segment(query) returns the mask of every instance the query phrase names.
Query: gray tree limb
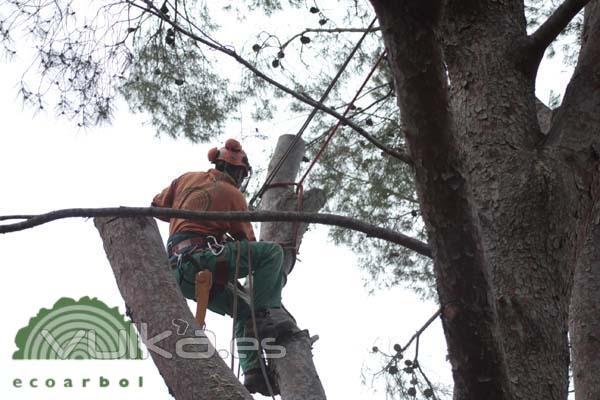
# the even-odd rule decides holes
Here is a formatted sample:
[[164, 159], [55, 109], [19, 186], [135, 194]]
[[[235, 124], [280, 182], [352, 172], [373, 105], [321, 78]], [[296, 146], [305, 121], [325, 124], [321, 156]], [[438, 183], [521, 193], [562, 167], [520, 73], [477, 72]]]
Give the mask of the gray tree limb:
[[[82, 208], [57, 210], [45, 214], [25, 216], [21, 215], [18, 217], [29, 217], [24, 221], [11, 224], [0, 225], [0, 234], [18, 231], [30, 228], [56, 220], [66, 218], [114, 217], [135, 216], [147, 216], [161, 218], [186, 218], [192, 220], [235, 220], [264, 222], [269, 221], [283, 221], [324, 224], [337, 226], [356, 230], [364, 233], [371, 237], [386, 240], [406, 247], [428, 257], [432, 256], [428, 245], [416, 239], [400, 233], [373, 225], [351, 218], [332, 214], [322, 213], [291, 212], [279, 211], [227, 212], [196, 212], [192, 211], [150, 207], [118, 207], [114, 208]], [[4, 219], [13, 218], [15, 216], [5, 216]]]
[[[163, 243], [155, 221], [147, 217], [120, 218], [98, 217], [93, 221], [99, 232], [119, 289], [126, 305], [127, 313], [137, 328], [170, 392], [177, 400], [216, 399], [239, 400], [252, 400], [251, 396], [226, 365], [198, 325], [182, 295], [171, 273]], [[206, 353], [206, 356], [190, 358], [184, 355], [181, 350], [198, 355]], [[189, 343], [182, 347], [178, 355], [177, 348], [186, 342]], [[178, 329], [183, 324], [185, 330]]]
[[561, 105], [554, 118], [553, 125], [545, 142], [545, 146], [555, 146], [566, 151], [569, 158], [573, 158], [577, 152], [583, 168], [589, 168], [589, 164], [585, 165], [590, 160], [589, 156], [598, 149], [598, 142], [597, 127], [600, 122], [600, 77], [600, 4], [599, 0], [595, 0], [585, 8], [582, 44], [577, 64], [571, 80], [568, 85]]
[[[286, 357], [270, 360], [270, 364], [277, 377], [283, 400], [324, 400], [326, 396], [312, 358], [312, 344], [307, 330], [302, 330], [296, 326], [294, 333], [281, 339], [281, 343], [286, 349]], [[278, 185], [296, 181], [300, 165], [305, 152], [305, 144], [302, 140], [294, 143], [295, 135], [283, 135], [279, 139], [268, 169], [269, 175], [292, 145], [288, 155], [274, 177], [270, 188], [265, 191], [261, 199], [260, 209], [278, 211], [298, 209], [298, 198], [295, 192], [295, 186]], [[285, 280], [295, 264], [296, 254], [308, 225], [305, 223], [278, 221], [261, 223], [260, 240], [284, 242], [284, 268]], [[319, 189], [313, 189], [303, 194], [302, 200], [302, 209], [309, 211], [318, 211], [325, 205], [326, 199], [324, 192]]]

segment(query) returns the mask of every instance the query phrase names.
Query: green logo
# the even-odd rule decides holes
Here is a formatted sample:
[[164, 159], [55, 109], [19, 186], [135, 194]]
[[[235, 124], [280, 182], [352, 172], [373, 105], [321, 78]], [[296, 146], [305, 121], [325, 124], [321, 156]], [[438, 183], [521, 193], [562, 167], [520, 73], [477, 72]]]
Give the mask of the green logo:
[[12, 359], [19, 360], [27, 360], [104, 359], [141, 359], [142, 355], [137, 334], [134, 329], [132, 323], [119, 313], [117, 307], [110, 308], [104, 303], [96, 298], [83, 297], [77, 301], [71, 298], [65, 298], [58, 299], [51, 309], [42, 308], [36, 316], [32, 317], [27, 325], [18, 331], [15, 340], [18, 350], [14, 352]]

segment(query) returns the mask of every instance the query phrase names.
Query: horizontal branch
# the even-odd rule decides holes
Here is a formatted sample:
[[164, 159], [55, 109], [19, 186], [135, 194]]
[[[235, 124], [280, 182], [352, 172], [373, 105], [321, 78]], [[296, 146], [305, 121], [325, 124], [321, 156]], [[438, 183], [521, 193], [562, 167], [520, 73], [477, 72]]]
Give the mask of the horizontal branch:
[[530, 35], [530, 49], [534, 50], [536, 54], [543, 53], [546, 49], [566, 27], [570, 22], [585, 6], [591, 0], [565, 0], [554, 12], [534, 33]]
[[[43, 214], [18, 217], [29, 217], [24, 221], [10, 224], [0, 225], [0, 234], [24, 230], [56, 220], [67, 218], [114, 217], [126, 217], [141, 216], [171, 218], [183, 218], [192, 220], [251, 221], [261, 222], [270, 221], [283, 221], [313, 223], [342, 227], [365, 233], [367, 236], [384, 240], [400, 245], [427, 257], [431, 257], [430, 247], [425, 243], [409, 236], [348, 217], [324, 213], [287, 212], [277, 211], [229, 212], [198, 212], [165, 208], [147, 207], [117, 207], [115, 208], [79, 208], [58, 210]], [[7, 217], [0, 217], [1, 221]]]

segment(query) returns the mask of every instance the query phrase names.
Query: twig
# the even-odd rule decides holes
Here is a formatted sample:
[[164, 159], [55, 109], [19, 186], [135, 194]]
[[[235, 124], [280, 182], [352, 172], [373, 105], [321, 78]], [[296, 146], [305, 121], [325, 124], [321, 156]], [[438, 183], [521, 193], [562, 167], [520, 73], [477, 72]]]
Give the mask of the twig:
[[301, 32], [296, 34], [291, 37], [285, 42], [279, 46], [283, 49], [288, 45], [295, 39], [302, 36], [307, 33], [354, 33], [375, 32], [381, 30], [381, 27], [374, 27], [372, 28], [333, 28], [329, 29], [313, 28], [306, 28]]
[[0, 234], [24, 230], [56, 220], [65, 218], [108, 217], [136, 217], [140, 216], [170, 218], [181, 218], [193, 220], [250, 221], [264, 222], [269, 221], [281, 221], [313, 223], [343, 227], [365, 233], [370, 237], [386, 240], [403, 246], [427, 257], [431, 257], [431, 252], [428, 244], [406, 235], [345, 216], [323, 213], [290, 212], [276, 211], [228, 212], [198, 212], [166, 208], [146, 207], [118, 207], [114, 208], [85, 208], [63, 209], [32, 216], [24, 221], [10, 224], [0, 225]]
[[385, 370], [394, 362], [398, 359], [400, 355], [406, 351], [413, 341], [419, 338], [422, 333], [426, 330], [437, 317], [441, 314], [442, 308], [439, 308], [425, 323], [420, 329], [415, 332], [415, 333], [403, 347], [402, 346], [399, 352], [398, 350], [394, 356], [393, 356], [384, 369]]

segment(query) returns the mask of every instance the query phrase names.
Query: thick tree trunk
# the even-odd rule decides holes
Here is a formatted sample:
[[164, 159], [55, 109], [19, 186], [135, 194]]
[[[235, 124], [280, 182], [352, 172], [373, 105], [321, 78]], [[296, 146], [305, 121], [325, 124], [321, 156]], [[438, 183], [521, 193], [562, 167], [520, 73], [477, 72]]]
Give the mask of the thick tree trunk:
[[[155, 222], [152, 218], [139, 217], [137, 218], [95, 218], [95, 224], [103, 241], [105, 250], [114, 273], [117, 284], [125, 302], [128, 314], [136, 326], [171, 394], [178, 400], [217, 399], [253, 399], [220, 357], [195, 320], [171, 273], [162, 239]], [[181, 325], [188, 328], [182, 330]]]
[[[596, 162], [590, 155], [590, 138], [597, 132], [598, 90], [590, 81], [598, 82], [599, 41], [585, 40], [579, 65], [556, 118], [536, 114], [535, 73], [542, 49], [533, 47], [535, 40], [527, 35], [522, 1], [466, 1], [460, 0], [413, 2], [406, 0], [371, 0], [380, 20], [397, 91], [408, 148], [415, 167], [417, 190], [433, 253], [438, 293], [444, 310], [442, 319], [455, 383], [454, 399], [567, 399], [569, 357], [566, 334], [573, 267], [592, 216], [592, 206], [598, 197]], [[596, 23], [588, 36], [597, 35], [600, 24]], [[565, 1], [572, 8], [585, 2]], [[577, 93], [586, 98], [575, 99]]]
[[600, 371], [600, 225], [595, 225], [587, 242], [584, 250], [576, 267], [573, 292], [570, 311], [570, 334], [574, 384], [576, 400], [595, 400], [600, 399], [600, 381], [599, 377]]
[[[270, 361], [278, 380], [283, 400], [318, 400], [326, 398], [324, 391], [312, 359], [312, 344], [307, 330], [297, 329], [293, 335], [284, 339], [281, 344], [286, 348], [286, 356], [280, 359], [271, 359]], [[291, 211], [296, 209], [297, 203], [294, 186], [278, 186], [277, 183], [289, 183], [295, 181], [304, 152], [304, 143], [301, 139], [294, 146], [273, 181], [274, 187], [267, 190], [261, 200], [260, 209], [265, 210]], [[260, 240], [280, 242], [284, 244], [285, 252], [284, 268], [286, 275], [290, 272], [294, 265], [296, 256], [296, 243], [299, 247], [303, 235], [307, 228], [307, 224], [300, 224], [281, 222], [261, 223]], [[316, 189], [305, 192], [302, 202], [304, 211], [316, 212], [324, 206], [326, 200], [323, 191]], [[269, 167], [269, 174], [293, 142], [295, 136], [289, 135], [284, 135], [280, 137]]]

